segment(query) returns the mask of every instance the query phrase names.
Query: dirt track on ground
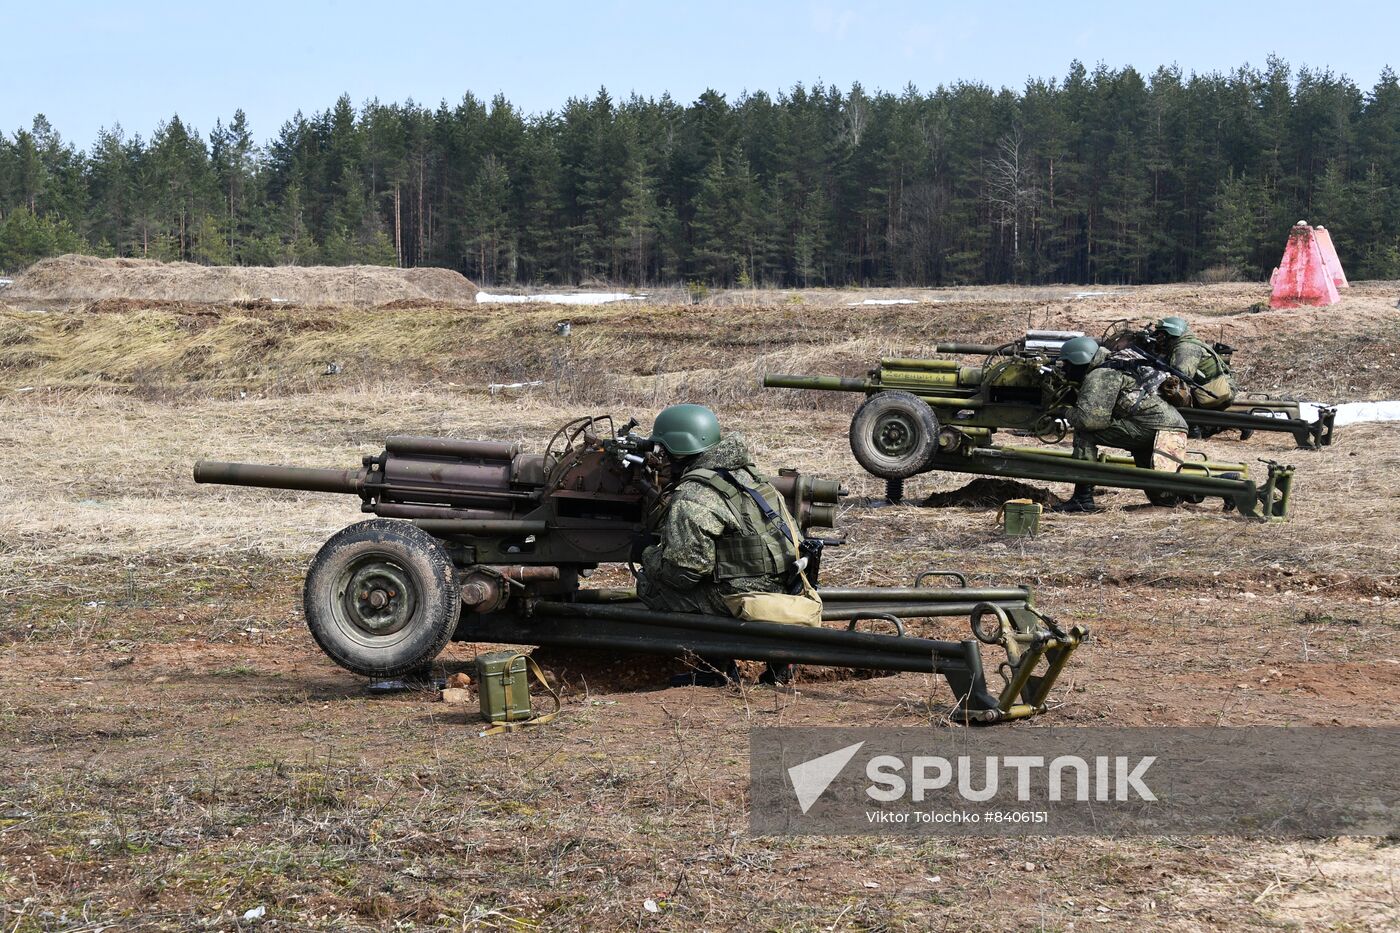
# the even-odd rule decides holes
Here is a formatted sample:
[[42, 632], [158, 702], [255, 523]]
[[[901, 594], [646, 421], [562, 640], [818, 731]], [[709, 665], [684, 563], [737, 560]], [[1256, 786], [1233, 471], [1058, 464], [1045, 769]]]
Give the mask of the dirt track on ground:
[[[602, 308], [578, 315], [565, 353], [551, 333], [561, 309], [421, 310], [372, 319], [356, 311], [214, 309], [190, 324], [175, 310], [0, 314], [0, 439], [13, 457], [0, 482], [0, 642], [0, 735], [9, 759], [0, 791], [0, 917], [13, 926], [229, 927], [257, 904], [288, 928], [440, 926], [1080, 929], [1099, 924], [1145, 929], [1394, 929], [1399, 849], [1375, 840], [1249, 843], [1231, 839], [793, 840], [746, 837], [747, 732], [750, 726], [884, 724], [946, 729], [947, 686], [919, 675], [799, 682], [795, 690], [666, 688], [664, 666], [579, 664], [568, 679], [563, 718], [539, 731], [477, 741], [469, 709], [438, 704], [428, 692], [374, 697], [314, 649], [299, 615], [299, 584], [305, 563], [325, 536], [360, 516], [338, 496], [196, 487], [186, 477], [197, 456], [348, 467], [394, 432], [497, 438], [539, 447], [562, 418], [604, 408], [648, 418], [677, 391], [714, 405], [751, 438], [762, 463], [847, 478], [857, 498], [880, 490], [856, 468], [843, 439], [855, 398], [754, 391], [761, 368], [856, 373], [883, 352], [916, 352], [940, 338], [1012, 336], [1029, 314], [1038, 327], [1180, 312], [1229, 325], [1252, 390], [1295, 390], [1331, 400], [1400, 397], [1393, 284], [1362, 283], [1337, 310], [1309, 315], [1249, 312], [1257, 286], [1116, 290], [1112, 296], [1019, 300], [1014, 289], [937, 305], [870, 308]], [[1376, 525], [1400, 500], [1400, 430], [1371, 424], [1341, 430], [1334, 448], [1308, 453], [1275, 436], [1202, 444], [1215, 457], [1288, 459], [1300, 468], [1291, 523], [1259, 526], [1205, 506], [1147, 509], [1137, 493], [1109, 493], [1104, 515], [1047, 517], [1040, 539], [1006, 541], [984, 507], [843, 509], [850, 544], [831, 553], [824, 572], [830, 584], [901, 583], [925, 567], [964, 568], [978, 581], [1030, 583], [1046, 611], [1095, 632], [1054, 694], [1051, 714], [1017, 728], [1096, 725], [1395, 725], [1400, 672], [1400, 544]], [[486, 383], [543, 371], [546, 386], [487, 394]], [[912, 480], [909, 499], [956, 490], [961, 478]], [[452, 670], [467, 667], [474, 648], [454, 645], [443, 659]], [[347, 364], [333, 377], [318, 369], [328, 357]], [[950, 638], [956, 619], [924, 628]], [[379, 355], [346, 356], [359, 339]], [[596, 582], [624, 582], [615, 568]]]

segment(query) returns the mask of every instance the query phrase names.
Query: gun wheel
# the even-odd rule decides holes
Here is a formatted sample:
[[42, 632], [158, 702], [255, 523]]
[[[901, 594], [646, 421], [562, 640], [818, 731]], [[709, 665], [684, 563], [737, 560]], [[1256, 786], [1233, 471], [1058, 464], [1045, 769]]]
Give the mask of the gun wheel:
[[874, 395], [861, 405], [852, 420], [849, 435], [853, 455], [863, 468], [877, 477], [889, 480], [902, 479], [921, 473], [937, 450], [939, 429], [938, 421], [929, 405], [910, 393], [899, 391], [886, 391]]
[[462, 606], [456, 568], [437, 539], [407, 522], [377, 519], [351, 525], [330, 538], [312, 561], [305, 583], [304, 606], [308, 627], [316, 641], [332, 660], [355, 673], [370, 677], [391, 677], [409, 673], [430, 664], [454, 633]]

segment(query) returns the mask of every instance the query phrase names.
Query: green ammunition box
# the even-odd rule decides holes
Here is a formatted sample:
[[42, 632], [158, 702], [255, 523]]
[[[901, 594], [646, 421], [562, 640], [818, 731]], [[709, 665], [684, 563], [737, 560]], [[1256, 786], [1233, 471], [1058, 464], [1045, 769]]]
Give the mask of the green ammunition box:
[[526, 656], [516, 651], [503, 650], [476, 656], [475, 661], [482, 720], [492, 723], [527, 721], [533, 717], [529, 687]]
[[1040, 516], [1042, 512], [1042, 505], [1029, 499], [1019, 499], [1005, 502], [1002, 508], [1003, 526], [1004, 534], [1008, 536], [1033, 536], [1038, 533]]

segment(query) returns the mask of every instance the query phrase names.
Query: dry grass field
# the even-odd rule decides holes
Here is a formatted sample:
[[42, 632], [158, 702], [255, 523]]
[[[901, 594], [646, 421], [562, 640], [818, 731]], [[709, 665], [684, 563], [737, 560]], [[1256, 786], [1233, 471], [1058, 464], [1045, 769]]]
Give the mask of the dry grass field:
[[[349, 467], [395, 432], [542, 442], [565, 417], [604, 410], [647, 420], [671, 400], [707, 401], [751, 440], [763, 463], [845, 478], [858, 497], [880, 490], [851, 459], [844, 432], [858, 397], [758, 390], [762, 371], [858, 374], [880, 356], [928, 353], [937, 340], [1011, 338], [1028, 325], [1099, 330], [1113, 320], [1184, 313], [1205, 335], [1235, 344], [1245, 386], [1329, 400], [1400, 399], [1400, 283], [1358, 283], [1333, 310], [1259, 313], [1257, 285], [1167, 286], [1076, 297], [1077, 288], [918, 291], [919, 305], [847, 307], [866, 293], [741, 294], [692, 305], [312, 308], [107, 299], [55, 313], [0, 309], [0, 441], [10, 456], [0, 479], [0, 747], [0, 930], [250, 928], [249, 909], [280, 929], [649, 928], [1047, 930], [1392, 930], [1400, 926], [1400, 848], [1377, 838], [1264, 843], [1225, 838], [941, 840], [760, 838], [746, 835], [747, 731], [751, 726], [884, 724], [945, 729], [946, 685], [916, 674], [847, 681], [801, 678], [795, 688], [665, 689], [664, 667], [552, 656], [567, 686], [562, 717], [539, 730], [478, 740], [469, 708], [444, 706], [430, 692], [375, 696], [316, 649], [300, 617], [300, 576], [321, 540], [359, 517], [355, 502], [330, 495], [194, 486], [189, 469], [197, 457]], [[1002, 539], [989, 508], [843, 508], [850, 544], [832, 553], [823, 575], [832, 584], [903, 582], [925, 567], [965, 569], [977, 581], [1033, 584], [1042, 607], [1094, 632], [1055, 692], [1051, 713], [1017, 728], [1094, 725], [1400, 725], [1400, 541], [1391, 529], [1400, 504], [1400, 425], [1343, 427], [1331, 449], [1301, 452], [1280, 435], [1201, 443], [1217, 459], [1281, 458], [1298, 466], [1292, 522], [1268, 526], [1221, 514], [1213, 504], [1153, 510], [1137, 492], [1111, 492], [1101, 515], [1047, 517], [1039, 539]], [[957, 489], [961, 478], [919, 477], [909, 498]], [[474, 650], [456, 644], [442, 658], [448, 670], [466, 669]], [[489, 393], [488, 384], [538, 381], [540, 386]]]

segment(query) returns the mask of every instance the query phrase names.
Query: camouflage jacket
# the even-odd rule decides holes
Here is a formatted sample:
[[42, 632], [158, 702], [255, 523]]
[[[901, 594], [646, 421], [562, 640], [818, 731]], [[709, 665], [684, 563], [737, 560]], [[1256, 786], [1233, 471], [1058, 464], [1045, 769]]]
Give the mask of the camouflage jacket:
[[1088, 431], [1102, 431], [1117, 421], [1128, 421], [1150, 430], [1186, 430], [1186, 424], [1179, 412], [1157, 393], [1154, 388], [1149, 388], [1131, 372], [1105, 365], [1108, 354], [1101, 350], [1081, 383], [1076, 406], [1068, 411], [1066, 418], [1072, 427]]
[[1208, 382], [1223, 374], [1229, 374], [1229, 368], [1211, 346], [1188, 332], [1182, 336], [1171, 340], [1168, 362], [1177, 369], [1203, 382]]
[[[696, 471], [728, 470], [742, 484], [760, 489], [795, 536], [801, 533], [782, 500], [757, 471], [741, 434], [727, 434], [716, 447], [696, 458], [650, 525], [661, 541], [646, 548], [642, 555], [642, 576], [638, 583], [639, 596], [650, 606], [681, 611], [727, 612], [721, 597], [741, 593], [783, 591], [787, 570], [796, 560], [796, 547], [770, 522], [754, 529], [752, 519], [731, 505], [726, 496], [707, 483], [691, 478]], [[776, 553], [787, 566], [779, 571], [765, 554], [730, 546], [745, 538], [760, 544], [758, 550]]]

